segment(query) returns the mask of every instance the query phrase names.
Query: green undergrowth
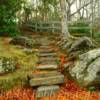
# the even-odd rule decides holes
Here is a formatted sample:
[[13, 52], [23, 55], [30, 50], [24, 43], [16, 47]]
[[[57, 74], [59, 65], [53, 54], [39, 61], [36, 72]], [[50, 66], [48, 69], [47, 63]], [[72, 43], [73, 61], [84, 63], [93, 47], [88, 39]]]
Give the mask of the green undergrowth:
[[0, 77], [0, 86], [1, 90], [4, 90], [5, 91], [10, 89], [16, 86], [23, 86], [27, 85], [28, 82], [27, 77], [28, 73], [29, 75], [29, 71], [17, 70], [17, 71], [12, 73], [1, 76]]
[[29, 54], [29, 53], [27, 54], [23, 49], [18, 47], [19, 46], [10, 45], [8, 41], [10, 40], [8, 38], [4, 39], [6, 38], [0, 38], [0, 57], [5, 57], [10, 58], [8, 57], [15, 58], [16, 58], [16, 62], [18, 62], [18, 68], [15, 72], [3, 75], [0, 75], [0, 90], [7, 90], [19, 85], [20, 85], [22, 86], [27, 84], [27, 75], [35, 69], [35, 65], [37, 60], [37, 57], [35, 53], [33, 52]]

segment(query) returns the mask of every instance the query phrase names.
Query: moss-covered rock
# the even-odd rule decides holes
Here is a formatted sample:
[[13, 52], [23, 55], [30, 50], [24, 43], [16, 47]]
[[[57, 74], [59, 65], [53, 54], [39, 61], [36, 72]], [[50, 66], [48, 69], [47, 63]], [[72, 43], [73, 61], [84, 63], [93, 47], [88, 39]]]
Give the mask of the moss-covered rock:
[[100, 47], [99, 49], [95, 49], [83, 54], [78, 57], [80, 58], [76, 61], [75, 65], [70, 71], [71, 76], [75, 78], [76, 82], [77, 80], [78, 82], [81, 86], [88, 86], [94, 84], [100, 84]]
[[10, 42], [11, 44], [24, 46], [25, 47], [33, 48], [35, 44], [35, 43], [34, 39], [27, 37], [21, 36], [17, 36], [19, 37], [14, 37]]

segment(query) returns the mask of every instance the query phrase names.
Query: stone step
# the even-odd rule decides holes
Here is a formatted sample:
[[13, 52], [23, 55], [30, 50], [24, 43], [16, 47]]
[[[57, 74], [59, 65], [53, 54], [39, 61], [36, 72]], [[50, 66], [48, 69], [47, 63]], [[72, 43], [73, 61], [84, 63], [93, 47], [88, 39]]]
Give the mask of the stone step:
[[44, 48], [38, 48], [36, 49], [32, 49], [32, 51], [34, 51], [38, 53], [53, 53], [57, 51], [56, 49], [52, 48], [48, 49]]
[[56, 56], [51, 56], [47, 57], [49, 56], [45, 57], [47, 56], [44, 57], [40, 56], [42, 57], [38, 57], [38, 59], [37, 63], [42, 62], [55, 62], [57, 65], [60, 60], [60, 58]]
[[54, 65], [58, 63], [55, 61], [38, 61], [37, 64], [46, 65], [44, 64], [49, 64]]
[[45, 61], [58, 61], [60, 59], [56, 57], [41, 57], [39, 60], [40, 62]]
[[38, 50], [39, 48], [39, 52], [45, 52], [43, 51], [50, 52], [56, 52], [56, 49], [54, 48], [43, 48], [39, 47]]
[[45, 56], [44, 58], [41, 59], [41, 57], [38, 61], [37, 64], [54, 64], [54, 65], [58, 63], [56, 62], [60, 61], [56, 58], [48, 58], [48, 60]]
[[40, 53], [54, 53], [56, 51], [53, 49], [41, 49], [37, 52]]
[[38, 70], [54, 70], [58, 69], [58, 65], [56, 64], [50, 65], [52, 64], [46, 64], [42, 65], [39, 65], [35, 68]]
[[38, 48], [43, 49], [52, 49], [56, 47], [49, 45], [48, 45], [42, 45]]
[[52, 52], [53, 50], [55, 53], [55, 48], [43, 48], [39, 47], [38, 50], [39, 51], [41, 52], [46, 51]]
[[58, 53], [40, 53], [39, 52], [38, 57], [46, 57], [53, 56], [53, 57], [58, 55], [56, 54]]
[[50, 57], [46, 56], [48, 57], [41, 57], [43, 56], [39, 57], [39, 59], [44, 59], [42, 60], [46, 59], [51, 60], [49, 59], [54, 59], [57, 60], [55, 59], [59, 60], [61, 59], [57, 56], [48, 56]]
[[57, 71], [42, 71], [38, 73], [32, 73], [28, 75], [29, 80], [30, 79], [35, 78], [40, 78], [52, 76], [61, 75], [61, 73]]
[[57, 85], [53, 85], [51, 86], [42, 86], [37, 88], [36, 95], [37, 98], [45, 97], [54, 95], [56, 93], [60, 90], [60, 87]]
[[30, 79], [29, 84], [30, 82], [30, 86], [35, 87], [36, 86], [40, 86], [47, 85], [45, 86], [49, 85], [53, 85], [60, 84], [64, 83], [64, 75], [60, 74], [62, 75], [47, 76], [49, 77], [45, 76], [45, 77], [34, 78]]

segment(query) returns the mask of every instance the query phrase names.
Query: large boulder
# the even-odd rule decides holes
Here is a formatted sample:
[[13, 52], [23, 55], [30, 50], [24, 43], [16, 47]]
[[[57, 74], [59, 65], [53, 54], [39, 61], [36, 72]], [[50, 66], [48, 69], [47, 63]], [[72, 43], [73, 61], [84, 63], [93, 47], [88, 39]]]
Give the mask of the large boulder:
[[93, 44], [90, 38], [86, 37], [82, 37], [74, 41], [68, 50], [68, 52], [79, 51], [83, 50], [81, 51], [83, 51], [92, 47], [93, 47]]
[[22, 36], [17, 36], [19, 37], [14, 37], [10, 42], [11, 44], [24, 46], [25, 47], [33, 48], [35, 44], [35, 43], [34, 39], [28, 37]]
[[81, 37], [77, 38], [68, 40], [64, 40], [57, 44], [61, 47], [62, 50], [63, 48], [64, 52], [66, 49], [69, 56], [74, 56], [72, 55], [76, 56], [83, 53], [88, 51], [89, 50], [94, 48], [95, 47], [96, 47], [92, 40], [88, 37]]
[[96, 83], [99, 84], [100, 84], [100, 48], [96, 49], [95, 49], [83, 54], [79, 56], [78, 60], [75, 62], [75, 66], [71, 69], [70, 68], [70, 72], [69, 70], [71, 76], [76, 80], [77, 80], [78, 83], [82, 86], [88, 86]]

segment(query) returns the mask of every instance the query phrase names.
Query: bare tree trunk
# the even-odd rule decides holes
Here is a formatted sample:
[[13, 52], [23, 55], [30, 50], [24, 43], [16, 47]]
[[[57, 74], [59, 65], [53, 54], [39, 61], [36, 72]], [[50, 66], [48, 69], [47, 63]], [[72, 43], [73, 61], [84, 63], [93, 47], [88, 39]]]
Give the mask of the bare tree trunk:
[[68, 30], [68, 26], [67, 23], [68, 23], [67, 19], [67, 15], [66, 11], [67, 13], [66, 6], [66, 0], [60, 0], [61, 12], [61, 19], [62, 31], [63, 39], [68, 39], [70, 36], [70, 34]]
[[70, 21], [71, 21], [71, 15], [70, 17], [71, 13], [71, 8], [70, 10], [71, 6], [71, 5], [68, 6], [67, 15], [67, 20]]

